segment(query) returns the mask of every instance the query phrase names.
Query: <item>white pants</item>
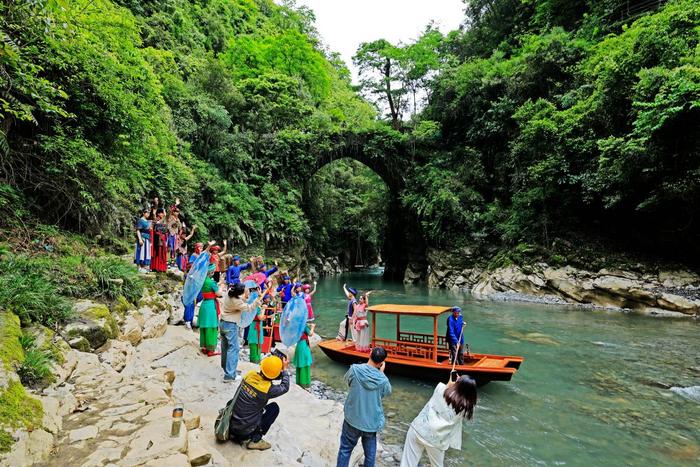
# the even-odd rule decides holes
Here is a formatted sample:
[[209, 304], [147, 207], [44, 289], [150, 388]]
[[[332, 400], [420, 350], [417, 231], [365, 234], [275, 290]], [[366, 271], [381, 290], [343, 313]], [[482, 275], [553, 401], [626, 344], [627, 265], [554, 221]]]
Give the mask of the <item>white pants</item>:
[[413, 427], [409, 427], [407, 434], [402, 456], [400, 467], [417, 467], [420, 461], [423, 451], [425, 450], [432, 467], [443, 467], [445, 451], [436, 448], [429, 444], [419, 437]]

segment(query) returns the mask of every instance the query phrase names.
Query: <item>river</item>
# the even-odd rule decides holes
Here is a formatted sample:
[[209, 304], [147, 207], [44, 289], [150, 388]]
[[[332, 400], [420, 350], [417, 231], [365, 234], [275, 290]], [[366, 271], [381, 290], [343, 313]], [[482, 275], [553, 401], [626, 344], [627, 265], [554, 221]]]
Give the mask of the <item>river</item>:
[[[379, 274], [349, 274], [320, 280], [314, 300], [318, 332], [325, 337], [334, 337], [346, 308], [341, 286], [345, 282], [362, 290], [375, 289], [369, 304], [386, 303], [461, 305], [468, 326], [464, 336], [474, 352], [521, 355], [526, 359], [511, 382], [493, 382], [480, 388], [478, 403], [473, 420], [464, 424], [463, 451], [447, 451], [446, 465], [697, 465], [700, 460], [700, 322], [689, 319], [659, 319], [618, 312], [554, 306], [478, 301], [465, 294], [383, 281]], [[429, 398], [434, 387], [432, 383], [389, 375], [394, 391], [385, 401], [385, 411], [389, 416], [382, 438], [385, 443], [402, 445], [408, 425]], [[316, 347], [312, 376], [339, 390], [346, 390], [341, 379], [347, 367], [331, 361]], [[432, 324], [404, 318], [401, 326], [430, 332]], [[378, 331], [393, 328], [393, 323], [379, 320]]]

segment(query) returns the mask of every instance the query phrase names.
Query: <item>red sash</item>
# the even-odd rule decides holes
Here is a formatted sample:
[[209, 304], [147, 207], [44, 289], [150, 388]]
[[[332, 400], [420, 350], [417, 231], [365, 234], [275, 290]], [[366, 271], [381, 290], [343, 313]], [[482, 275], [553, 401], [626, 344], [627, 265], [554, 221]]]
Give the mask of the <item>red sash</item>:
[[218, 299], [217, 301], [217, 296], [215, 292], [203, 292], [201, 297], [205, 300], [209, 300], [211, 299], [215, 300], [215, 305], [217, 313], [217, 319], [220, 315], [220, 303]]

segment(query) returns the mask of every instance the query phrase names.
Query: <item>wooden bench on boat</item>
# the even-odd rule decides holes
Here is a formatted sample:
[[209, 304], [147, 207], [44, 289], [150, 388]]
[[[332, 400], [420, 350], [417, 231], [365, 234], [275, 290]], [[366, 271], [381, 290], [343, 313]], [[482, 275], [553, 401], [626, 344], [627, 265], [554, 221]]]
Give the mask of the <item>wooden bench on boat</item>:
[[[387, 352], [386, 371], [419, 378], [445, 380], [449, 377], [452, 365], [449, 355], [449, 347], [444, 335], [440, 335], [438, 327], [438, 319], [441, 315], [451, 312], [451, 307], [383, 304], [367, 308], [372, 315], [372, 347], [382, 346]], [[481, 384], [496, 380], [501, 381], [509, 381], [518, 369], [524, 358], [517, 356], [506, 356], [470, 353], [465, 355], [464, 364], [454, 367], [461, 374], [469, 374]], [[369, 353], [356, 350], [353, 342], [334, 340], [322, 341], [319, 346], [331, 359], [344, 363], [357, 363], [366, 361]], [[401, 330], [401, 316], [418, 316], [433, 319], [433, 334], [428, 334]], [[388, 314], [396, 316], [396, 333], [394, 339], [376, 337], [376, 318], [378, 314]]]

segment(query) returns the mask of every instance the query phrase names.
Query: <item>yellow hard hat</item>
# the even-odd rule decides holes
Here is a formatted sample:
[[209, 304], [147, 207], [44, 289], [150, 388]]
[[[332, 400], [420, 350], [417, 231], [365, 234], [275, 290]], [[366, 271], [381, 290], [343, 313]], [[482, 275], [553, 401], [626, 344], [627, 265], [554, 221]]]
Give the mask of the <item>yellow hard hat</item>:
[[266, 378], [271, 380], [277, 378], [280, 374], [282, 370], [283, 366], [283, 361], [278, 357], [273, 355], [267, 357], [262, 360], [260, 364], [260, 368], [262, 373]]

